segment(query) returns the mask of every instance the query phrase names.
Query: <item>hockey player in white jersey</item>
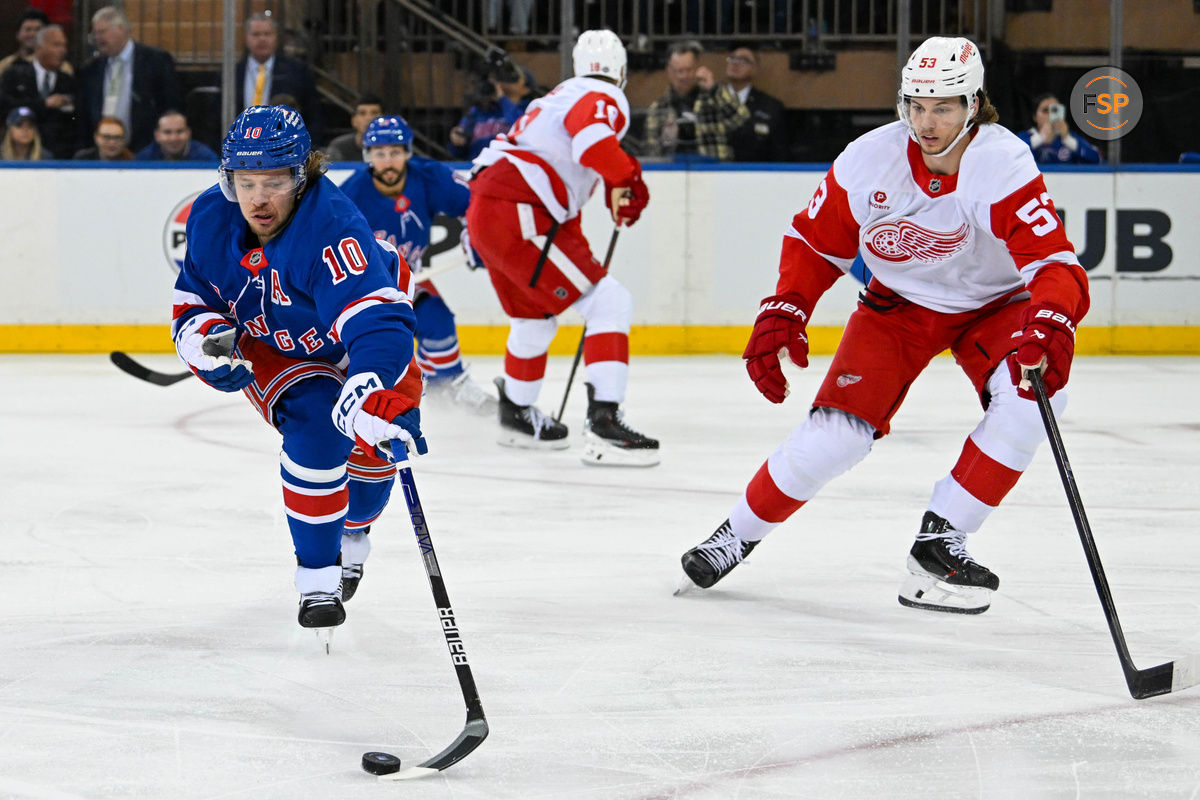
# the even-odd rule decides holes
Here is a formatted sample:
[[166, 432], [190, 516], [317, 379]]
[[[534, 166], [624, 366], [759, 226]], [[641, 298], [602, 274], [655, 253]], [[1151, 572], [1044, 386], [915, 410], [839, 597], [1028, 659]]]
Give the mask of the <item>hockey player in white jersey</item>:
[[584, 433], [584, 464], [651, 466], [659, 462], [659, 443], [624, 424], [619, 406], [624, 400], [628, 370], [629, 333], [633, 309], [632, 296], [595, 258], [580, 226], [580, 210], [601, 181], [615, 225], [634, 224], [650, 199], [638, 162], [619, 146], [629, 126], [629, 104], [623, 92], [627, 59], [623, 45], [612, 31], [596, 30], [582, 32], [573, 50], [574, 76], [531, 104], [509, 132], [498, 137], [476, 158], [467, 225], [510, 323], [503, 377], [499, 379], [501, 444], [520, 447], [567, 448], [568, 427], [542, 413], [535, 405], [545, 373], [548, 349], [557, 329], [557, 315], [573, 306], [587, 322], [583, 351], [589, 401]]
[[1055, 412], [1063, 412], [1077, 324], [1089, 308], [1087, 282], [1028, 147], [1002, 126], [983, 89], [984, 68], [976, 46], [966, 39], [933, 37], [920, 45], [902, 70], [897, 121], [858, 138], [843, 151], [784, 236], [776, 294], [764, 299], [743, 357], [755, 386], [771, 403], [782, 403], [789, 390], [778, 359], [785, 353], [800, 367], [808, 366], [806, 324], [817, 299], [849, 268], [858, 249], [874, 275], [850, 318], [830, 368], [806, 418], [765, 461], [716, 533], [681, 558], [686, 575], [703, 589], [723, 578], [771, 531], [816, 495], [825, 483], [856, 465], [888, 429], [912, 382], [936, 354], [949, 349], [979, 395], [984, 412], [949, 473], [937, 482], [910, 552], [899, 601], [908, 607], [976, 614], [988, 608], [999, 577], [973, 559], [964, 545], [1018, 480], [1046, 435], [1024, 371], [1040, 369]]

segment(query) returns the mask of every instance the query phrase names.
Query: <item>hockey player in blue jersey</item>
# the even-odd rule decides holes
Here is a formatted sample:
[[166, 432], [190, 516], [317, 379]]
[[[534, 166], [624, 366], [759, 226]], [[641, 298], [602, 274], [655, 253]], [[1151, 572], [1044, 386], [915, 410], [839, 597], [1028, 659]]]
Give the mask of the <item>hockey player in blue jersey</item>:
[[377, 241], [356, 208], [326, 176], [325, 155], [311, 150], [310, 137], [298, 112], [286, 106], [253, 106], [240, 113], [223, 142], [218, 184], [197, 197], [187, 221], [188, 250], [175, 287], [172, 333], [179, 355], [203, 382], [226, 393], [241, 390], [282, 437], [280, 460], [284, 507], [297, 558], [295, 585], [300, 594], [299, 624], [307, 628], [329, 629], [345, 621], [343, 602], [355, 592], [369, 547], [368, 526], [384, 510], [397, 469], [375, 447], [395, 438], [424, 453], [420, 427], [420, 378], [413, 351], [412, 279], [407, 265], [392, 246]]
[[[461, 218], [466, 212], [470, 197], [468, 186], [456, 177], [452, 169], [436, 161], [412, 155], [413, 132], [401, 116], [383, 116], [371, 121], [363, 136], [363, 157], [370, 168], [356, 173], [342, 184], [342, 189], [363, 214], [377, 237], [394, 245], [415, 271], [419, 268], [430, 239], [433, 217], [439, 214]], [[431, 282], [418, 283], [414, 300], [417, 325], [418, 361], [424, 376], [427, 398], [446, 398], [483, 416], [496, 416], [499, 400], [472, 381], [462, 362], [456, 326], [452, 312]]]

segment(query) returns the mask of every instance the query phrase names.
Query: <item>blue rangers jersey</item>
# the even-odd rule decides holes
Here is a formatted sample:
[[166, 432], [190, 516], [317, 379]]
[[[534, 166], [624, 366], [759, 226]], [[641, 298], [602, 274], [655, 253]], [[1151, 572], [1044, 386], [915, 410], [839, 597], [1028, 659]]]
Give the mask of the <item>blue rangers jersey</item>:
[[369, 170], [359, 170], [341, 185], [342, 190], [361, 211], [376, 237], [393, 244], [412, 267], [418, 267], [430, 241], [431, 221], [438, 213], [457, 218], [465, 215], [470, 197], [468, 186], [455, 175], [451, 168], [441, 163], [415, 155], [407, 162], [407, 175], [403, 192], [398, 198], [390, 198], [380, 193], [375, 187]]
[[176, 340], [204, 325], [222, 318], [285, 356], [301, 360], [320, 359], [337, 365], [348, 375], [373, 371], [389, 386], [401, 376], [412, 358], [415, 320], [411, 299], [413, 288], [410, 270], [393, 248], [377, 241], [360, 213], [329, 178], [310, 180], [288, 225], [263, 247], [250, 231], [237, 204], [227, 200], [216, 185], [196, 198], [186, 225], [188, 250], [175, 286], [172, 337]]

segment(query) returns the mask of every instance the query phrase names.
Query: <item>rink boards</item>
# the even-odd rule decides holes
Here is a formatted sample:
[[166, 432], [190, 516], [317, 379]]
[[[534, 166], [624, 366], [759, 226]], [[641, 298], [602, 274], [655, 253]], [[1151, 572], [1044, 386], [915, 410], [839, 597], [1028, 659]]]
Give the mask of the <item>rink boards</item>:
[[[50, 164], [3, 168], [5, 192], [0, 193], [0, 241], [4, 241], [3, 278], [7, 290], [0, 299], [0, 352], [168, 351], [171, 289], [186, 243], [182, 233], [191, 199], [214, 182], [215, 169], [175, 169], [152, 165], [119, 168], [83, 167]], [[760, 168], [647, 166], [645, 176], [653, 199], [638, 225], [622, 231], [610, 271], [635, 294], [635, 315], [631, 349], [639, 353], [668, 354], [740, 352], [760, 298], [774, 292], [779, 243], [793, 215], [807, 203], [827, 166], [810, 164]], [[1092, 308], [1079, 331], [1079, 352], [1096, 354], [1149, 353], [1200, 354], [1200, 227], [1193, 204], [1200, 175], [1187, 168], [1165, 166], [1152, 169], [1065, 168], [1047, 172], [1046, 181], [1091, 280]], [[458, 269], [447, 273], [435, 282], [457, 316], [465, 353], [500, 354], [508, 328], [485, 274]], [[813, 317], [812, 342], [816, 353], [831, 353], [860, 287], [846, 277], [821, 301]], [[584, 212], [584, 230], [601, 258], [613, 230], [598, 192]], [[572, 353], [578, 340], [578, 318], [568, 312], [552, 353]], [[340, 184], [355, 165], [341, 164], [329, 176]], [[433, 258], [433, 265], [459, 257], [456, 249]]]

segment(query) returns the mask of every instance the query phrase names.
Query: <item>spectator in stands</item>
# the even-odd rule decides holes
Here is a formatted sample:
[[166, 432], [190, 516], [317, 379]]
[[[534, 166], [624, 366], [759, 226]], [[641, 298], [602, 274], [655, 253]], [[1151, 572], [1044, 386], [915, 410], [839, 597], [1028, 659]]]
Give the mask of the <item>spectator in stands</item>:
[[726, 75], [729, 87], [750, 114], [748, 121], [729, 132], [729, 142], [733, 150], [733, 160], [740, 162], [769, 162], [784, 161], [788, 159], [788, 144], [784, 114], [784, 107], [781, 101], [753, 85], [758, 66], [758, 55], [751, 47], [736, 47], [727, 58]]
[[52, 154], [43, 148], [33, 110], [27, 107], [18, 107], [11, 110], [6, 117], [6, 130], [3, 138], [0, 142], [0, 160], [8, 161], [25, 160], [41, 160], [54, 158]]
[[1072, 134], [1066, 121], [1066, 110], [1053, 93], [1045, 93], [1035, 99], [1033, 119], [1035, 126], [1019, 133], [1019, 137], [1029, 145], [1038, 163], [1078, 164], [1084, 163], [1097, 164], [1103, 159], [1098, 149], [1082, 138]]
[[124, 124], [119, 118], [106, 116], [99, 121], [93, 137], [94, 145], [76, 152], [74, 158], [78, 160], [127, 161], [134, 159], [134, 155], [128, 146], [128, 135]]
[[244, 31], [247, 56], [236, 64], [235, 85], [240, 93], [239, 110], [254, 105], [264, 105], [276, 94], [285, 93], [293, 96], [298, 104], [291, 106], [299, 111], [314, 142], [323, 141], [322, 113], [316, 87], [307, 65], [303, 61], [288, 57], [279, 52], [279, 31], [275, 18], [268, 13], [254, 13], [247, 18]]
[[136, 42], [131, 37], [129, 21], [123, 11], [107, 5], [92, 16], [92, 40], [99, 54], [80, 70], [76, 103], [79, 141], [86, 142], [99, 125], [102, 117], [114, 117], [121, 120], [128, 134], [130, 146], [139, 150], [151, 142], [159, 116], [170, 108], [182, 108], [182, 99], [174, 58], [166, 51]]
[[729, 133], [750, 119], [750, 111], [739, 102], [732, 89], [727, 84], [718, 84], [710, 69], [699, 64], [699, 57], [704, 51], [697, 41], [685, 41], [671, 45], [666, 70], [669, 87], [648, 109], [645, 134], [647, 151], [649, 156], [688, 157], [698, 156], [705, 160], [730, 161], [734, 154], [729, 142]]
[[36, 43], [36, 37], [39, 31], [50, 22], [44, 11], [34, 8], [29, 8], [18, 17], [18, 26], [16, 36], [18, 47], [16, 51], [0, 60], [0, 74], [19, 61], [32, 62]]
[[509, 64], [492, 70], [487, 77], [479, 82], [474, 97], [468, 97], [466, 114], [450, 132], [448, 150], [452, 158], [473, 159], [499, 134], [504, 133], [523, 115], [530, 102], [542, 94], [531, 71], [524, 67]]
[[75, 150], [76, 126], [74, 103], [75, 77], [62, 70], [67, 49], [66, 35], [59, 25], [46, 25], [37, 33], [33, 62], [18, 59], [0, 75], [0, 114], [19, 106], [27, 106], [33, 110], [44, 147], [61, 158], [67, 158]]
[[334, 138], [324, 150], [332, 161], [357, 162], [363, 160], [363, 134], [372, 120], [383, 116], [382, 99], [372, 94], [366, 94], [359, 98], [350, 120], [353, 131]]
[[154, 134], [154, 143], [139, 151], [135, 158], [140, 161], [177, 161], [214, 162], [220, 160], [215, 152], [203, 144], [193, 140], [191, 129], [184, 114], [176, 110], [169, 110], [159, 117]]

